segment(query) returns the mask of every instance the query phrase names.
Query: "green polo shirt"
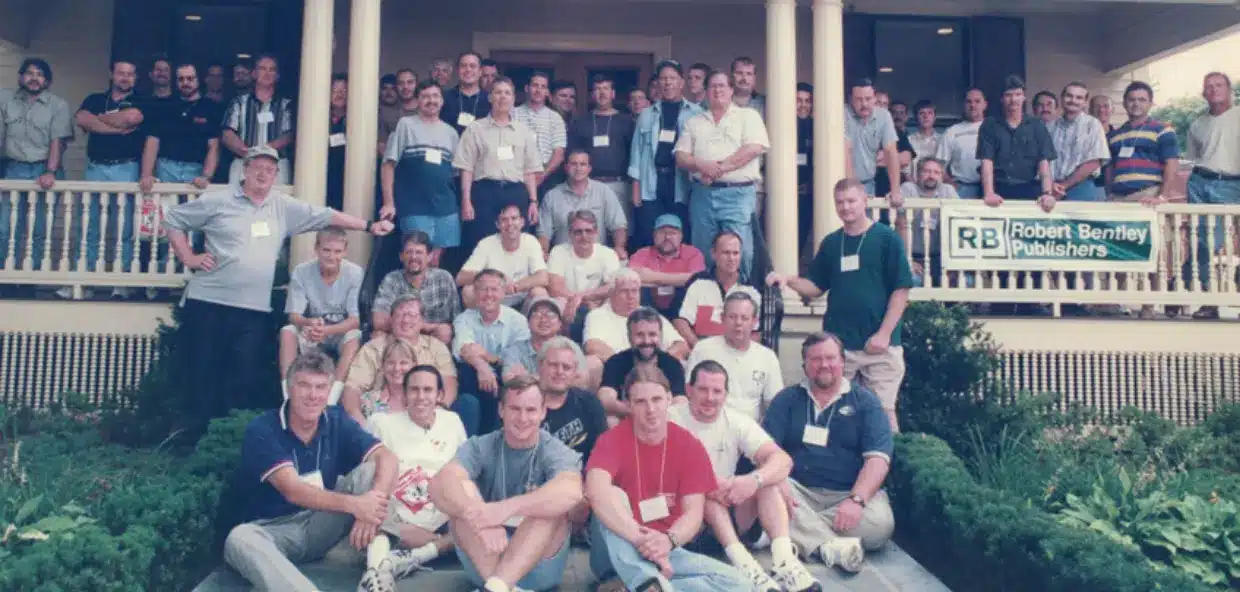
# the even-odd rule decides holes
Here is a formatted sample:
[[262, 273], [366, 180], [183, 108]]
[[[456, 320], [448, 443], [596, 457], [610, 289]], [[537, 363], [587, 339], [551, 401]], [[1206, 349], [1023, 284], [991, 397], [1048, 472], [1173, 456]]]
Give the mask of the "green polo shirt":
[[[849, 236], [841, 229], [829, 234], [822, 242], [808, 272], [808, 278], [820, 289], [827, 292], [827, 309], [823, 325], [824, 329], [840, 338], [847, 351], [863, 351], [866, 342], [881, 326], [891, 294], [897, 290], [913, 288], [913, 280], [902, 240], [889, 226], [873, 222], [867, 231], [857, 236]], [[889, 341], [892, 347], [901, 345], [902, 322], [897, 324]], [[845, 272], [844, 257], [858, 256], [856, 268]]]

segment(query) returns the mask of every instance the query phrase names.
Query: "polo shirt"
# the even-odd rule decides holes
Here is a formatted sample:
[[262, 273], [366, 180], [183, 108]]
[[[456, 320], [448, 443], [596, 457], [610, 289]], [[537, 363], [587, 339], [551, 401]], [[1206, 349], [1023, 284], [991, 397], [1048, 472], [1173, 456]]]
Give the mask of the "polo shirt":
[[560, 244], [551, 249], [547, 264], [549, 273], [564, 278], [568, 291], [581, 292], [598, 288], [609, 282], [622, 265], [614, 250], [604, 245], [594, 245], [591, 255], [585, 258], [578, 256], [572, 244]]
[[1061, 117], [1051, 123], [1048, 128], [1057, 157], [1052, 163], [1052, 175], [1056, 181], [1062, 181], [1072, 175], [1079, 166], [1089, 161], [1100, 161], [1100, 165], [1105, 165], [1111, 157], [1106, 138], [1106, 131], [1098, 120], [1090, 115], [1083, 113], [1074, 118]]
[[[605, 344], [615, 352], [631, 348], [627, 326], [628, 318], [613, 311], [610, 299], [602, 305], [589, 312], [586, 316], [584, 328], [584, 341], [595, 339]], [[668, 350], [678, 341], [682, 341], [678, 333], [670, 322], [664, 317], [660, 316], [662, 339], [659, 349]]]
[[260, 101], [251, 91], [235, 96], [227, 106], [222, 127], [237, 134], [248, 147], [252, 147], [267, 144], [282, 136], [292, 133], [296, 111], [291, 99], [276, 93], [269, 102]]
[[500, 313], [496, 320], [488, 326], [477, 309], [468, 309], [453, 320], [454, 334], [452, 345], [452, 354], [461, 360], [461, 349], [468, 344], [478, 344], [491, 355], [499, 356], [506, 349], [514, 346], [523, 340], [529, 340], [531, 336], [527, 319], [514, 309], [500, 304]]
[[[712, 272], [703, 271], [696, 274], [686, 285], [685, 293], [681, 300], [677, 316], [691, 325], [698, 337], [722, 335], [724, 331], [722, 316], [725, 297], [735, 292], [743, 292], [749, 295], [757, 305], [756, 312], [761, 313], [761, 295], [755, 288], [738, 281], [725, 291]], [[755, 314], [754, 330], [759, 329], [759, 315]]]
[[557, 185], [548, 192], [541, 201], [538, 229], [538, 236], [548, 239], [553, 246], [570, 242], [570, 229], [569, 216], [576, 211], [585, 210], [594, 214], [599, 230], [595, 242], [604, 243], [614, 230], [628, 228], [627, 219], [618, 197], [610, 187], [602, 182], [588, 179], [584, 192], [580, 194], [576, 193], [568, 183]]
[[290, 274], [288, 295], [285, 312], [291, 314], [299, 314], [307, 318], [321, 318], [327, 324], [335, 324], [359, 315], [358, 300], [365, 272], [362, 267], [348, 260], [342, 260], [337, 278], [329, 285], [324, 282], [319, 261], [316, 259], [298, 264]]
[[[877, 396], [865, 387], [851, 384], [845, 380], [843, 393], [826, 408], [820, 408], [810, 395], [805, 383], [788, 387], [779, 393], [769, 407], [763, 421], [763, 427], [779, 446], [792, 457], [793, 467], [790, 476], [804, 486], [835, 491], [851, 491], [866, 459], [875, 456], [890, 460], [893, 453], [893, 440], [890, 423]], [[805, 427], [811, 423], [829, 430], [826, 447], [804, 442]]]
[[492, 503], [529, 493], [543, 486], [562, 473], [580, 474], [582, 470], [581, 455], [543, 429], [538, 431], [538, 443], [531, 448], [515, 449], [509, 446], [504, 437], [504, 433], [502, 429], [470, 438], [458, 450], [455, 460], [475, 485], [485, 502]]
[[852, 143], [854, 176], [864, 182], [872, 181], [877, 173], [877, 154], [884, 146], [897, 143], [899, 139], [890, 112], [880, 107], [875, 106], [869, 118], [862, 120], [850, 106], [846, 111], [845, 128], [845, 135]]
[[951, 126], [945, 131], [935, 154], [936, 158], [946, 163], [947, 172], [956, 182], [973, 184], [980, 183], [980, 168], [981, 164], [978, 158], [978, 135], [982, 122], [972, 122], [964, 121]]
[[619, 112], [609, 115], [600, 115], [593, 113], [583, 114], [572, 120], [568, 126], [568, 150], [584, 149], [590, 153], [590, 160], [593, 176], [597, 178], [624, 178], [628, 171], [631, 155], [630, 150], [635, 130], [635, 122], [633, 117], [626, 113]]
[[418, 113], [418, 107], [416, 106], [412, 109], [405, 109], [402, 105], [398, 104], [396, 105], [381, 105], [379, 109], [379, 141], [386, 143], [390, 140], [390, 136], [396, 129], [401, 119], [408, 116], [416, 117]]
[[428, 122], [417, 115], [400, 119], [387, 143], [384, 161], [396, 163], [393, 191], [394, 202], [399, 216], [445, 216], [458, 213], [460, 207], [453, 170], [453, 160], [461, 138], [453, 127], [439, 120]]
[[[491, 114], [491, 105], [489, 99], [489, 95], [486, 91], [480, 90], [473, 95], [465, 96], [458, 86], [443, 91], [443, 106], [440, 112], [440, 119], [454, 128], [458, 134], [463, 134], [468, 125], [474, 120], [480, 120]], [[472, 120], [463, 124], [460, 117], [462, 113], [472, 116]]]
[[994, 180], [996, 184], [1023, 184], [1038, 181], [1038, 163], [1043, 160], [1054, 161], [1058, 156], [1047, 128], [1039, 119], [1026, 115], [1014, 129], [1002, 118], [987, 118], [980, 127], [978, 137], [977, 160], [991, 160], [994, 164]]
[[526, 103], [515, 108], [513, 112], [513, 118], [522, 122], [531, 130], [535, 137], [540, 164], [544, 167], [549, 163], [555, 149], [565, 149], [567, 145], [567, 134], [564, 119], [557, 111], [545, 105], [537, 110]]
[[395, 300], [402, 295], [410, 294], [418, 296], [422, 304], [422, 317], [426, 323], [449, 323], [462, 309], [459, 292], [452, 274], [440, 268], [429, 268], [422, 272], [422, 282], [420, 287], [414, 286], [406, 277], [403, 269], [390, 272], [384, 277], [377, 290], [372, 305], [372, 311], [390, 314]]
[[1150, 119], [1138, 125], [1128, 121], [1108, 134], [1113, 180], [1109, 192], [1118, 195], [1129, 195], [1163, 183], [1164, 164], [1171, 159], [1179, 159], [1180, 153], [1175, 128], [1167, 123]]
[[196, 270], [189, 280], [183, 298], [265, 312], [271, 312], [271, 294], [276, 266], [284, 240], [298, 234], [325, 229], [331, 222], [334, 212], [328, 208], [312, 205], [276, 190], [271, 191], [261, 205], [256, 205], [237, 185], [205, 192], [195, 199], [166, 210], [164, 223], [167, 228], [185, 233], [200, 232], [205, 236], [207, 252], [213, 256], [217, 266], [208, 271]]
[[30, 96], [23, 88], [0, 98], [0, 148], [0, 156], [14, 161], [28, 163], [42, 162], [48, 159], [52, 140], [70, 138], [74, 136], [72, 119], [67, 101], [46, 91], [42, 92], [31, 101]]
[[[756, 144], [765, 150], [770, 148], [770, 141], [760, 113], [755, 109], [730, 105], [716, 123], [714, 114], [708, 110], [689, 119], [675, 146], [675, 151], [689, 154], [698, 159], [708, 161], [722, 161], [733, 155], [745, 145]], [[761, 180], [760, 158], [755, 158], [739, 168], [722, 175], [716, 182], [737, 183]]]
[[219, 137], [220, 133], [219, 123], [224, 109], [216, 102], [207, 98], [200, 98], [193, 101], [179, 99], [167, 103], [162, 114], [149, 129], [149, 135], [159, 139], [159, 157], [167, 160], [202, 164], [208, 154], [208, 142]]
[[[631, 255], [629, 261], [629, 268], [643, 268], [665, 273], [681, 274], [685, 273], [694, 274], [705, 270], [705, 259], [700, 250], [688, 244], [682, 244], [673, 256], [662, 255], [655, 246], [644, 247]], [[652, 290], [652, 306], [666, 316], [678, 313], [676, 303], [684, 294], [686, 288], [671, 286], [654, 286]]]
[[[386, 334], [369, 341], [362, 346], [354, 357], [345, 381], [346, 386], [355, 388], [363, 392], [383, 388], [382, 372], [383, 352], [395, 337]], [[454, 360], [446, 345], [438, 339], [428, 335], [418, 335], [414, 338], [405, 340], [413, 348], [415, 365], [425, 364], [435, 367], [444, 378], [456, 378], [458, 374]]]
[[287, 423], [287, 401], [279, 409], [266, 411], [251, 421], [246, 427], [241, 449], [241, 485], [245, 501], [245, 521], [275, 518], [295, 514], [305, 509], [290, 503], [268, 480], [279, 469], [292, 466], [301, 477], [319, 472], [326, 490], [333, 490], [339, 477], [348, 474], [365, 461], [371, 453], [382, 445], [375, 437], [368, 433], [339, 407], [328, 406], [320, 417], [318, 430], [310, 442], [305, 443], [292, 432]]
[[[146, 136], [136, 131], [126, 134], [111, 134], [89, 133], [87, 144], [87, 156], [90, 161], [102, 163], [137, 160], [141, 158]], [[127, 109], [143, 109], [138, 96], [131, 92], [118, 101], [113, 99], [111, 91], [89, 94], [78, 109], [96, 115], [112, 113]]]
[[699, 340], [685, 364], [685, 368], [690, 372], [700, 363], [708, 360], [717, 362], [726, 369], [728, 377], [726, 407], [737, 413], [756, 421], [761, 419], [762, 411], [784, 387], [780, 362], [774, 351], [755, 341], [751, 341], [745, 350], [738, 350], [730, 345], [722, 335]]
[[[842, 228], [824, 238], [808, 270], [807, 278], [827, 294], [827, 309], [823, 323], [824, 330], [838, 336], [847, 351], [862, 351], [867, 341], [881, 326], [891, 294], [898, 289], [909, 289], [913, 287], [913, 279], [902, 240], [888, 225], [874, 223], [860, 236], [848, 236]], [[858, 256], [859, 268], [849, 271], [842, 271], [842, 256]], [[890, 346], [901, 346], [902, 320], [891, 333]]]
[[1219, 116], [1215, 116], [1207, 112], [1195, 119], [1190, 126], [1186, 146], [1186, 158], [1192, 161], [1198, 166], [1217, 173], [1232, 175], [1240, 175], [1240, 110], [1234, 106]]
[[[600, 386], [614, 389], [618, 394], [618, 400], [628, 399], [623, 387], [628, 374], [638, 365], [638, 351], [631, 348], [617, 352], [604, 363]], [[680, 360], [660, 349], [655, 352], [655, 364], [668, 380], [673, 395], [684, 395], [686, 391], [685, 369]]]
[[[523, 182], [525, 174], [542, 172], [544, 164], [538, 152], [537, 141], [532, 131], [514, 116], [507, 124], [499, 124], [489, 116], [474, 122], [463, 133], [460, 140], [458, 151], [453, 160], [454, 169], [473, 172], [475, 181], [487, 179], [517, 183]], [[500, 158], [501, 147], [512, 148], [511, 158]]]

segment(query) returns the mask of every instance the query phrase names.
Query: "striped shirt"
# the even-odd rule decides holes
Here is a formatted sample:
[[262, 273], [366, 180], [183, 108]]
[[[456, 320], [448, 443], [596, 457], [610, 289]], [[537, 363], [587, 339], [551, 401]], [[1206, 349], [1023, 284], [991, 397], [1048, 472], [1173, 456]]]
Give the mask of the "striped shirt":
[[1175, 128], [1170, 124], [1148, 118], [1144, 123], [1134, 126], [1130, 121], [1108, 133], [1108, 140], [1112, 161], [1113, 180], [1109, 192], [1118, 195], [1128, 195], [1163, 183], [1163, 173], [1165, 161], [1180, 157]]
[[295, 108], [290, 98], [273, 95], [271, 102], [262, 102], [252, 93], [244, 93], [233, 98], [226, 110], [223, 125], [224, 129], [231, 129], [243, 140], [248, 147], [253, 147], [267, 144], [286, 134], [292, 133], [295, 114]]
[[535, 135], [538, 154], [544, 167], [550, 162], [555, 149], [564, 149], [567, 145], [567, 136], [566, 127], [562, 116], [554, 110], [545, 106], [537, 110], [533, 109], [527, 103], [515, 108], [513, 112], [513, 118], [525, 124]]
[[1051, 162], [1053, 178], [1060, 182], [1071, 176], [1082, 164], [1092, 161], [1100, 161], [1100, 165], [1105, 165], [1111, 156], [1107, 147], [1105, 128], [1097, 119], [1087, 114], [1083, 113], [1074, 118], [1060, 117], [1047, 126], [1058, 157]]

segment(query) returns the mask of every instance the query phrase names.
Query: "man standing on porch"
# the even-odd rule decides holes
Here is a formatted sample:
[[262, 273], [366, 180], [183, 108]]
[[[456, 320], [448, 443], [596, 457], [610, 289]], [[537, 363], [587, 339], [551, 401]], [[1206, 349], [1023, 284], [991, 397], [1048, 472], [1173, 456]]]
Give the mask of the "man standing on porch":
[[987, 104], [984, 94], [980, 89], [970, 89], [966, 95], [964, 105], [964, 120], [949, 127], [941, 138], [934, 156], [944, 164], [945, 170], [944, 182], [954, 184], [958, 193], [961, 198], [981, 198], [982, 194], [980, 182], [980, 161], [977, 157], [978, 132], [985, 116]]
[[732, 231], [742, 238], [740, 274], [743, 279], [749, 276], [754, 250], [752, 222], [757, 202], [757, 186], [761, 184], [760, 157], [771, 147], [766, 128], [757, 110], [738, 106], [733, 103], [733, 82], [726, 73], [716, 72], [708, 76], [707, 83], [710, 110], [689, 120], [675, 148], [677, 165], [691, 174], [694, 180], [690, 202], [691, 236], [694, 246], [707, 255], [707, 266], [712, 266], [711, 250], [716, 235], [723, 231]]
[[563, 116], [548, 104], [550, 96], [549, 91], [550, 80], [549, 75], [543, 72], [536, 72], [531, 75], [526, 87], [526, 102], [513, 110], [513, 117], [527, 126], [534, 135], [541, 169], [536, 175], [536, 181], [539, 187], [539, 195], [543, 195], [555, 184], [560, 168], [563, 163], [567, 144], [567, 132]]
[[[897, 146], [899, 138], [890, 112], [877, 104], [877, 97], [873, 82], [865, 77], [852, 84], [850, 92], [850, 104], [845, 123], [846, 138], [851, 142], [852, 150], [853, 175], [862, 183], [866, 195], [875, 196], [879, 169], [878, 152], [884, 153], [884, 162], [899, 163], [900, 158]], [[900, 166], [884, 167], [889, 182], [888, 186], [894, 192], [900, 185]]]
[[[432, 75], [432, 80], [436, 80], [443, 90], [443, 106], [439, 117], [451, 126], [460, 134], [472, 123], [489, 115], [492, 108], [489, 95], [489, 89], [483, 89], [480, 83], [482, 71], [481, 58], [476, 52], [465, 52], [457, 59], [457, 68], [459, 84], [452, 89], [440, 79]], [[447, 77], [449, 83], [451, 78], [450, 72]]]
[[253, 90], [236, 96], [226, 109], [221, 143], [239, 158], [230, 164], [229, 183], [235, 185], [243, 178], [244, 160], [250, 148], [264, 146], [269, 147], [281, 155], [277, 172], [279, 184], [287, 184], [291, 178], [291, 168], [288, 160], [284, 155], [292, 142], [295, 112], [291, 99], [276, 92], [279, 78], [278, 63], [274, 56], [264, 54], [255, 61]]
[[596, 106], [592, 112], [578, 116], [568, 126], [568, 155], [579, 148], [589, 152], [589, 162], [592, 170], [590, 178], [608, 186], [619, 199], [627, 221], [625, 227], [632, 229], [632, 185], [627, 176], [630, 160], [630, 148], [634, 134], [634, 117], [619, 111], [614, 106], [615, 96], [614, 80], [609, 74], [598, 74], [592, 80], [592, 97]]

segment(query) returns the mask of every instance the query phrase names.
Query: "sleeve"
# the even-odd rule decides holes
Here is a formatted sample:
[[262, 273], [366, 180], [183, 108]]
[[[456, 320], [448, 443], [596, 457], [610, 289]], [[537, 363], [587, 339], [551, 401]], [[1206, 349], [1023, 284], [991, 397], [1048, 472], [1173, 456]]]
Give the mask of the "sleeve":
[[440, 373], [444, 378], [457, 377], [458, 373], [455, 362], [447, 345], [435, 338], [431, 337], [426, 339], [430, 346], [432, 357], [432, 364]]
[[482, 475], [482, 468], [484, 464], [485, 452], [482, 450], [484, 441], [491, 440], [486, 436], [477, 436], [467, 440], [458, 449], [455, 459], [460, 466], [464, 469], [471, 481], [477, 482]]
[[523, 126], [522, 128], [525, 139], [523, 143], [524, 147], [524, 153], [523, 157], [525, 166], [523, 173], [534, 173], [543, 172], [544, 168], [547, 163], [543, 162], [538, 150], [537, 138], [533, 132], [529, 127]]
[[529, 328], [527, 319], [514, 311], [513, 313], [514, 327], [512, 332], [507, 335], [507, 342], [503, 345], [505, 348], [510, 347], [522, 341], [527, 341], [531, 340], [531, 334]]
[[951, 156], [950, 143], [953, 137], [949, 129], [940, 139], [937, 148], [935, 155], [934, 153], [935, 158], [943, 162], [945, 167], [950, 163]]
[[619, 432], [610, 429], [599, 437], [590, 455], [586, 468], [587, 474], [590, 470], [599, 469], [611, 475], [613, 482], [617, 479], [623, 467], [623, 460], [618, 452], [619, 439]]
[[685, 367], [676, 360], [672, 365], [667, 368], [665, 374], [668, 379], [671, 390], [673, 395], [686, 395], [686, 386]]
[[371, 308], [372, 312], [379, 312], [390, 315], [392, 304], [397, 295], [398, 284], [397, 283], [398, 279], [392, 275], [397, 272], [390, 273], [384, 277], [377, 289]]
[[824, 292], [830, 290], [832, 277], [832, 265], [831, 258], [839, 255], [831, 248], [829, 238], [824, 238], [807, 271], [807, 278], [820, 290]]
[[746, 126], [744, 132], [743, 144], [757, 144], [765, 148], [770, 148], [770, 141], [767, 129], [760, 114], [751, 109], [749, 110], [752, 114], [747, 113], [747, 117]]
[[359, 268], [356, 273], [351, 276], [345, 298], [345, 307], [349, 317], [360, 317], [360, 309], [359, 304], [361, 287], [364, 280], [364, 273]]
[[1058, 156], [1057, 152], [1050, 134], [1045, 125], [1035, 125], [1035, 134], [1040, 155], [1040, 159], [1050, 161], [1056, 160]]
[[308, 305], [308, 299], [303, 279], [304, 269], [303, 265], [298, 265], [290, 275], [289, 280], [288, 296], [285, 309], [285, 313], [290, 314], [304, 314]]
[[890, 422], [877, 397], [871, 393], [866, 392], [864, 397], [865, 403], [860, 406], [859, 412], [863, 417], [863, 432], [861, 436], [862, 457], [878, 456], [884, 458], [890, 462], [893, 451], [893, 437]]
[[739, 414], [729, 414], [728, 419], [739, 423], [740, 447], [742, 452], [745, 457], [752, 460], [762, 446], [769, 442], [773, 442], [773, 438], [754, 420], [747, 416]]
[[691, 250], [687, 258], [688, 260], [688, 273], [699, 273], [705, 271], [706, 267], [705, 259], [703, 253], [695, 247], [690, 246]]
[[610, 232], [619, 229], [623, 229], [629, 226], [626, 215], [621, 204], [620, 199], [612, 189], [605, 185], [601, 185], [605, 190], [604, 217], [604, 225], [606, 230]]
[[615, 275], [620, 270], [622, 266], [618, 255], [614, 249], [608, 248], [604, 251], [604, 265], [602, 281], [605, 284], [611, 282]]
[[[652, 250], [646, 248], [642, 248], [630, 254], [629, 263], [629, 268], [638, 268], [653, 269], [651, 262], [653, 258]], [[648, 285], [643, 285], [643, 288], [648, 288]]]
[[991, 120], [987, 119], [980, 125], [978, 133], [978, 139], [976, 155], [977, 160], [995, 160], [997, 149], [993, 128]]
[[338, 408], [334, 414], [340, 431], [338, 443], [339, 447], [338, 453], [342, 462], [340, 474], [347, 474], [365, 461], [372, 451], [383, 444], [349, 416], [342, 409]]
[[777, 395], [783, 390], [784, 386], [781, 366], [777, 355], [772, 351], [767, 350], [767, 358], [766, 383], [763, 390], [762, 397], [763, 402], [769, 406]]
[[263, 415], [247, 424], [242, 443], [242, 471], [245, 481], [252, 483], [257, 482], [264, 482], [277, 470], [285, 466], [294, 467], [292, 450], [277, 445], [275, 435], [263, 421]]
[[683, 341], [680, 335], [671, 322], [664, 317], [660, 316], [662, 331], [662, 341], [661, 348], [666, 351], [672, 347], [677, 341]]
[[1198, 146], [1196, 130], [1198, 120], [1194, 120], [1190, 125], [1187, 132], [1187, 136], [1185, 144], [1185, 159], [1195, 161], [1200, 159], [1200, 146]]
[[544, 260], [541, 245], [534, 236], [526, 234], [522, 235], [522, 247], [525, 251], [528, 261], [529, 269], [531, 275], [548, 269], [547, 262]]
[[695, 286], [699, 283], [695, 280], [690, 280], [686, 287], [677, 313], [677, 317], [688, 322], [692, 325], [696, 317], [696, 310], [698, 306], [698, 291]]
[[387, 137], [386, 149], [384, 155], [384, 162], [399, 162], [408, 144], [408, 139], [412, 133], [409, 129], [412, 124], [403, 117], [397, 124], [395, 128]]
[[542, 198], [539, 210], [539, 219], [537, 227], [537, 236], [550, 240], [553, 236], [554, 226], [552, 219], [553, 215], [551, 203], [552, 193], [558, 190], [558, 187], [552, 189], [549, 193]]
[[241, 120], [241, 106], [247, 95], [243, 94], [235, 97], [229, 102], [222, 119], [222, 128], [225, 130], [231, 130], [236, 133], [240, 134]]
[[587, 450], [586, 456], [591, 455], [593, 450], [596, 445], [599, 438], [609, 429], [606, 412], [601, 402], [595, 393], [590, 393], [582, 399], [586, 417], [585, 420], [587, 430], [593, 441]]
[[78, 111], [85, 111], [92, 114], [98, 115], [102, 111], [103, 95], [97, 93], [86, 96], [80, 105]]
[[678, 479], [678, 494], [683, 497], [689, 495], [704, 494], [716, 489], [717, 485], [711, 461], [704, 447], [698, 439], [690, 436], [682, 439], [676, 451], [682, 478]]
[[616, 390], [620, 396], [619, 398], [623, 399], [622, 389], [625, 377], [621, 357], [617, 355], [613, 355], [604, 364], [600, 387], [608, 387]]
[[346, 385], [365, 392], [371, 390], [378, 381], [379, 362], [382, 352], [377, 343], [373, 341], [362, 346], [351, 362], [345, 381]]
[[899, 132], [897, 132], [897, 150], [900, 152], [909, 152], [913, 158], [917, 157], [916, 151], [909, 139], [908, 134]]
[[[559, 245], [551, 249], [546, 265], [547, 269], [549, 273], [563, 277], [567, 277], [567, 267], [568, 265], [566, 251]], [[542, 221], [546, 220], [545, 216]]]
[[900, 190], [900, 194], [906, 198], [918, 198], [918, 191], [916, 183], [910, 182], [901, 183]]
[[890, 144], [898, 144], [899, 138], [892, 118], [889, 111], [885, 110], [877, 111], [882, 113], [881, 120], [881, 146], [885, 147]]
[[602, 311], [601, 307], [588, 312], [585, 317], [583, 331], [583, 343], [584, 343], [596, 338], [605, 343], [608, 341], [601, 335], [595, 335], [599, 330], [598, 322], [601, 317], [597, 316]]
[[1157, 142], [1160, 158], [1164, 161], [1174, 158], [1179, 158], [1180, 154], [1178, 142], [1175, 128], [1169, 125], [1165, 125], [1163, 129], [1157, 136]]
[[331, 209], [321, 206], [316, 206], [289, 196], [282, 196], [281, 202], [283, 207], [286, 229], [286, 233], [289, 237], [307, 232], [320, 230], [328, 226], [334, 213]]
[[290, 134], [294, 131], [294, 115], [296, 112], [296, 108], [292, 100], [287, 98], [282, 101], [281, 117], [278, 123], [278, 136]]
[[888, 236], [886, 252], [888, 260], [886, 261], [887, 281], [891, 291], [902, 289], [910, 289], [914, 287], [914, 282], [902, 239], [892, 231]]
[[461, 350], [465, 345], [476, 343], [475, 329], [472, 317], [462, 314], [453, 319], [453, 330], [452, 354], [459, 359], [461, 355]]
[[674, 152], [680, 152], [692, 155], [694, 152], [695, 141], [694, 143], [694, 133], [695, 127], [691, 118], [685, 124], [674, 147]]
[[488, 264], [488, 258], [487, 254], [491, 241], [492, 236], [488, 236], [477, 244], [467, 260], [461, 267], [461, 271], [479, 272]]
[[1092, 141], [1092, 145], [1088, 153], [1093, 159], [1100, 160], [1105, 164], [1111, 160], [1111, 155], [1109, 146], [1106, 137], [1106, 133], [1101, 123], [1095, 120], [1096, 124], [1093, 128], [1091, 135]]
[[642, 149], [645, 144], [643, 141], [644, 136], [642, 131], [644, 127], [640, 125], [644, 116], [640, 114], [635, 124], [633, 137], [630, 143], [628, 177], [633, 180], [640, 180], [641, 176], [641, 163]]
[[795, 388], [789, 388], [782, 391], [775, 396], [763, 417], [762, 426], [765, 432], [782, 448], [791, 454], [789, 443], [789, 406], [794, 396]]
[[692, 349], [689, 356], [684, 363], [684, 368], [688, 370], [689, 374], [700, 363], [704, 360], [705, 356], [703, 352], [703, 344], [706, 339], [701, 339]]
[[562, 117], [553, 118], [552, 135], [552, 149], [558, 148], [565, 149], [567, 148], [567, 131], [566, 126]]
[[522, 369], [525, 373], [533, 375], [537, 374], [537, 368], [532, 369], [526, 366], [524, 359], [525, 344], [523, 343], [515, 347], [505, 348], [500, 354], [500, 363], [503, 370], [503, 374], [507, 375], [512, 370], [518, 368]]
[[201, 230], [214, 215], [215, 200], [210, 196], [194, 199], [165, 210], [164, 224], [167, 228], [187, 233], [193, 231]]
[[553, 436], [547, 435], [542, 437], [545, 448], [544, 465], [544, 477], [548, 481], [562, 473], [570, 473], [576, 475], [580, 475], [582, 471], [582, 455]]
[[463, 422], [458, 414], [452, 412], [453, 424], [451, 429], [452, 433], [452, 438], [451, 443], [455, 444], [455, 449], [459, 451], [460, 447], [469, 440]]
[[73, 119], [70, 115], [68, 103], [60, 99], [56, 104], [56, 106], [52, 113], [51, 124], [52, 139], [59, 139], [74, 138], [74, 133], [72, 121]]
[[453, 167], [459, 170], [472, 172], [475, 169], [477, 161], [480, 156], [479, 151], [475, 137], [477, 133], [471, 124], [461, 135], [457, 150], [453, 158]]

